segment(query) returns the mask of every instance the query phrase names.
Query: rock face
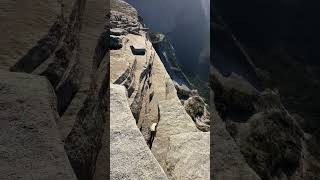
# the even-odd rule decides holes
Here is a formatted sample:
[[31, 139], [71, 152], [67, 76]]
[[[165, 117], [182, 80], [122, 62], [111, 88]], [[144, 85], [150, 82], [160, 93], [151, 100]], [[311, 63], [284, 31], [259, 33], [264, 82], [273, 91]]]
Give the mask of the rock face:
[[198, 90], [193, 89], [194, 85], [190, 83], [187, 77], [182, 70], [179, 65], [175, 54], [175, 50], [169, 40], [164, 34], [158, 33], [149, 32], [148, 36], [161, 60], [169, 74], [174, 83], [179, 98], [183, 103], [188, 113], [196, 123], [198, 129], [202, 131], [206, 131], [206, 132], [210, 130], [210, 113], [208, 110], [208, 106], [205, 102], [204, 97], [201, 97], [206, 88]]
[[285, 112], [277, 110], [275, 110], [268, 112], [263, 112], [255, 114], [248, 120], [249, 128], [246, 132], [241, 132], [240, 142], [239, 142], [241, 150], [248, 162], [263, 179], [271, 179], [274, 172], [278, 173], [282, 171], [286, 176], [290, 176], [296, 169], [299, 165], [302, 148], [301, 140], [303, 134], [293, 119]]
[[7, 72], [0, 70], [0, 102], [1, 136], [0, 141], [1, 145], [0, 152], [1, 156], [0, 165], [0, 179], [65, 179], [72, 180], [76, 179], [65, 152], [60, 137], [56, 122], [60, 120], [56, 110], [56, 97], [52, 88], [49, 82], [46, 78], [38, 76]]
[[223, 179], [230, 180], [234, 179], [247, 180], [247, 179], [252, 180], [260, 180], [259, 176], [255, 172], [247, 163], [235, 141], [234, 140], [226, 129], [225, 124], [219, 115], [215, 107], [214, 94], [212, 91], [211, 96], [211, 104], [210, 108], [211, 116], [211, 120], [213, 120], [212, 133], [213, 133], [211, 141], [212, 142], [210, 147], [211, 149], [211, 179], [218, 180]]
[[192, 96], [184, 102], [184, 105], [185, 109], [195, 122], [198, 129], [202, 131], [206, 132], [210, 131], [210, 115], [208, 105], [205, 103], [203, 98], [199, 96], [195, 95], [197, 96]]
[[[125, 86], [127, 93], [126, 97], [115, 94], [110, 96], [115, 104], [111, 107], [111, 153], [112, 151], [111, 159], [114, 166], [112, 170], [113, 177], [128, 179], [136, 177], [141, 170], [129, 167], [124, 169], [129, 164], [135, 167], [139, 167], [143, 166], [142, 170], [151, 177], [161, 174], [165, 171], [167, 179], [209, 179], [209, 138], [208, 133], [204, 133], [199, 131], [194, 121], [186, 111], [178, 96], [175, 84], [169, 75], [162, 61], [148, 38], [148, 34], [147, 29], [139, 17], [137, 11], [128, 4], [121, 0], [113, 0], [111, 4], [111, 32], [118, 38], [122, 40], [122, 48], [110, 50], [110, 56], [111, 60], [110, 67], [110, 71], [111, 83]], [[148, 158], [140, 159], [141, 155], [129, 158], [127, 156], [134, 153], [130, 150], [143, 153]], [[129, 105], [130, 109], [122, 110], [120, 104], [128, 102], [128, 105], [121, 105], [127, 107]], [[160, 168], [160, 170], [154, 166], [150, 155], [156, 159], [156, 163]], [[199, 166], [198, 169], [191, 170], [187, 164], [192, 165]], [[143, 164], [147, 162], [151, 165], [150, 170], [145, 170], [146, 166]], [[186, 150], [193, 144], [197, 144], [191, 152]], [[144, 142], [141, 142], [141, 133], [144, 138]], [[177, 162], [184, 162], [183, 166]], [[150, 149], [144, 149], [148, 145]], [[136, 147], [137, 143], [141, 147]], [[172, 147], [171, 151], [167, 148]], [[134, 148], [128, 148], [129, 145]], [[187, 175], [184, 173], [188, 171]]]
[[[61, 3], [58, 1], [52, 1], [48, 0], [42, 1], [22, 2], [18, 2], [7, 0], [1, 1], [0, 14], [0, 19], [2, 23], [0, 26], [2, 32], [1, 37], [2, 40], [0, 46], [6, 48], [1, 48], [0, 53], [1, 62], [0, 63], [0, 68], [3, 70], [7, 70], [22, 58], [24, 63], [29, 58], [41, 59], [47, 56], [57, 44], [57, 41], [61, 36], [60, 26], [56, 17], [61, 15]], [[36, 63], [27, 63], [26, 66], [32, 67], [40, 64]], [[26, 57], [34, 53], [34, 57]], [[13, 29], [15, 33], [12, 33]]]
[[174, 48], [168, 39], [164, 34], [156, 33], [152, 33], [152, 31], [149, 35], [151, 41], [153, 45], [164, 65], [170, 76], [174, 82], [190, 91], [192, 91], [191, 90], [193, 86], [189, 81], [188, 79], [181, 69], [177, 62], [178, 62], [177, 59]]
[[[273, 1], [257, 3], [252, 1], [240, 2], [232, 0], [221, 1], [217, 0], [214, 4], [216, 14], [212, 23], [215, 36], [213, 64], [218, 71], [227, 79], [231, 79], [235, 77], [232, 73], [242, 77], [242, 82], [246, 81], [259, 92], [249, 96], [248, 90], [245, 96], [242, 90], [240, 95], [231, 95], [240, 93], [240, 88], [234, 86], [232, 91], [217, 87], [221, 85], [216, 73], [213, 78], [216, 104], [217, 109], [225, 122], [228, 130], [241, 149], [249, 165], [264, 179], [311, 179], [319, 176], [319, 153], [313, 150], [319, 149], [317, 131], [319, 127], [319, 61], [319, 54], [316, 48], [320, 37], [317, 32], [320, 26], [318, 22], [310, 20], [320, 14], [313, 7], [320, 5], [317, 1], [307, 3], [299, 0], [294, 2], [280, 1]], [[236, 114], [239, 118], [240, 112], [244, 113], [240, 121], [229, 114]], [[251, 100], [239, 103], [245, 97]], [[273, 22], [273, 17], [277, 17]]]
[[[209, 140], [208, 133], [200, 132], [180, 101], [174, 84], [147, 36], [148, 28], [145, 27], [134, 8], [122, 0], [115, 0], [111, 2], [112, 9], [111, 14], [107, 14], [109, 2], [89, 0], [66, 1], [26, 3], [16, 2], [21, 9], [31, 10], [45, 9], [34, 17], [19, 23], [20, 19], [12, 25], [21, 29], [29, 25], [39, 26], [39, 30], [26, 34], [26, 40], [19, 37], [8, 36], [4, 38], [10, 47], [19, 46], [15, 49], [1, 49], [1, 56], [5, 61], [1, 61], [0, 86], [1, 132], [5, 132], [1, 142], [0, 176], [4, 179], [68, 179], [91, 180], [109, 179], [109, 171], [113, 179], [209, 179]], [[160, 152], [162, 147], [173, 147], [165, 150], [167, 156], [155, 156], [152, 152]], [[10, 18], [1, 17], [4, 22], [1, 27], [18, 13], [9, 12]], [[13, 8], [12, 2], [4, 1], [10, 12]], [[111, 152], [111, 169], [107, 158]], [[190, 165], [198, 166], [198, 169], [190, 170]], [[166, 105], [173, 105], [177, 112]], [[110, 94], [111, 89], [111, 103], [108, 98]], [[167, 162], [170, 166], [158, 162]], [[110, 33], [104, 28], [111, 28]], [[189, 150], [193, 144], [198, 145]], [[166, 135], [165, 131], [169, 132], [170, 136]], [[188, 178], [184, 175], [188, 171]], [[176, 119], [170, 122], [170, 118]]]
[[[225, 78], [217, 72], [212, 73], [212, 87], [215, 94], [214, 102], [219, 113], [215, 115], [214, 121], [216, 132], [214, 132], [214, 139], [220, 139], [221, 143], [215, 143], [212, 145], [214, 155], [230, 157], [229, 153], [220, 152], [214, 150], [221, 147], [224, 141], [231, 143], [232, 142], [237, 149], [237, 153], [245, 159], [246, 163], [258, 174], [261, 179], [271, 179], [287, 177], [293, 177], [294, 173], [300, 165], [302, 149], [303, 133], [301, 129], [294, 118], [290, 115], [282, 104], [278, 93], [271, 90], [267, 90], [260, 92], [254, 88], [244, 79], [238, 77], [237, 84], [231, 83], [233, 78], [238, 76], [233, 76]], [[223, 171], [224, 176], [229, 173], [227, 170], [216, 170], [217, 175]], [[226, 135], [222, 136], [216, 133], [223, 131]], [[233, 139], [224, 139], [228, 136]], [[224, 121], [221, 121], [220, 114]], [[236, 165], [229, 165], [233, 168]]]
[[186, 112], [180, 102], [175, 99], [164, 101], [159, 103], [159, 124], [158, 124], [156, 137], [153, 144], [152, 151], [155, 156], [166, 172], [167, 170], [166, 161], [168, 153], [169, 143], [169, 139], [171, 135], [175, 135], [183, 133], [193, 132], [197, 132], [197, 129], [194, 124], [192, 120]]
[[78, 179], [90, 179], [94, 176], [97, 158], [102, 145], [102, 139], [104, 131], [107, 131], [105, 127], [106, 122], [109, 117], [107, 112], [109, 108], [108, 94], [110, 76], [108, 71], [109, 61], [105, 56], [107, 52], [108, 37], [107, 33], [103, 33], [101, 36], [96, 48], [93, 66], [93, 72], [96, 72], [92, 77], [90, 92], [87, 97], [82, 108], [81, 108], [76, 117], [75, 123], [71, 131], [65, 141], [65, 147], [70, 161], [77, 175]]
[[[316, 155], [309, 150], [318, 146], [308, 144], [311, 134], [307, 134], [303, 125], [304, 120], [293, 114], [292, 109], [287, 103], [286, 98], [287, 92], [284, 86], [280, 85], [278, 90], [276, 84], [267, 84], [273, 82], [278, 81], [278, 77], [271, 77], [264, 68], [269, 69], [269, 66], [256, 66], [258, 61], [256, 57], [252, 59], [253, 51], [244, 48], [244, 47], [237, 38], [237, 34], [232, 34], [231, 31], [232, 26], [227, 26], [219, 15], [216, 15], [214, 21], [214, 30], [218, 37], [214, 47], [216, 53], [212, 58], [217, 60], [212, 62], [211, 85], [214, 95], [210, 103], [214, 105], [212, 112], [216, 112], [212, 118], [214, 122], [213, 131], [213, 144], [211, 144], [213, 155], [212, 159], [213, 165], [213, 176], [215, 179], [236, 177], [245, 179], [249, 178], [266, 180], [291, 179], [295, 180], [308, 179], [318, 176], [319, 162]], [[236, 170], [241, 166], [246, 168], [240, 171]], [[273, 68], [272, 72], [278, 71]], [[293, 62], [285, 61], [289, 64]], [[279, 95], [284, 93], [284, 97]]]
[[[6, 179], [14, 179], [18, 178], [29, 179], [92, 179], [95, 173], [96, 163], [102, 144], [102, 137], [104, 133], [108, 107], [109, 71], [109, 61], [108, 57], [109, 35], [106, 28], [108, 20], [107, 12], [110, 4], [104, 1], [82, 0], [73, 1], [69, 0], [49, 2], [36, 0], [31, 3], [2, 1], [0, 9], [2, 22], [1, 31], [5, 31], [3, 39], [5, 44], [0, 53], [1, 59], [0, 69], [20, 72], [22, 73], [1, 73], [0, 78], [6, 77], [7, 81], [3, 80], [2, 82], [11, 85], [0, 90], [9, 91], [15, 91], [19, 108], [7, 101], [9, 97], [14, 100], [11, 93], [1, 93], [1, 100], [4, 99], [3, 107], [9, 112], [16, 112], [18, 121], [11, 125], [5, 122], [0, 126], [10, 125], [11, 129], [6, 136], [11, 137], [18, 137], [5, 149], [6, 159], [1, 159], [1, 175], [7, 175]], [[18, 31], [16, 33], [8, 32], [14, 29]], [[7, 113], [1, 114], [6, 120]], [[18, 152], [25, 151], [23, 156]], [[30, 142], [26, 144], [26, 137]], [[24, 117], [19, 117], [22, 112]], [[24, 133], [24, 138], [19, 134]]]
[[208, 171], [210, 164], [209, 152], [210, 152], [209, 148], [210, 138], [210, 133], [201, 133], [197, 132], [195, 133], [190, 133], [174, 135], [170, 136], [169, 150], [166, 163], [168, 168], [168, 174], [170, 175], [170, 179], [200, 179], [198, 180], [206, 179], [210, 179], [210, 171]]
[[111, 85], [110, 92], [110, 104], [111, 102], [110, 113], [111, 122], [110, 126], [111, 130], [110, 141], [111, 173], [110, 175], [111, 179], [168, 179], [157, 161], [152, 154], [136, 124], [128, 103], [125, 87], [118, 85]]

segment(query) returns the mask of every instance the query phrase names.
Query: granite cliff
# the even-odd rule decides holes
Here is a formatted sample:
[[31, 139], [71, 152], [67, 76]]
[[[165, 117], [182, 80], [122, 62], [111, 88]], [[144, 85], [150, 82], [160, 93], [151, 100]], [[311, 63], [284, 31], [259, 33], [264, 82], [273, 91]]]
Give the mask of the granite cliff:
[[[207, 106], [201, 98], [196, 94], [193, 96], [189, 88], [186, 99], [179, 99], [179, 89], [174, 82], [174, 77], [170, 75], [171, 70], [163, 62], [167, 60], [160, 57], [164, 56], [158, 52], [150, 40], [150, 33], [148, 28], [144, 24], [136, 9], [127, 3], [121, 0], [114, 0], [111, 2], [110, 31], [110, 68], [111, 100], [112, 104], [111, 111], [111, 142], [118, 146], [111, 146], [111, 177], [118, 179], [122, 177], [134, 178], [143, 175], [143, 179], [152, 179], [156, 178], [165, 179], [209, 179], [210, 172], [209, 171], [209, 133], [200, 131], [208, 131], [208, 127], [209, 121], [209, 113], [207, 110]], [[136, 139], [137, 143], [121, 148], [123, 138]], [[120, 120], [112, 117], [119, 116], [123, 109], [127, 109], [122, 115], [127, 118]], [[129, 165], [131, 169], [136, 169], [124, 173], [120, 170]], [[198, 101], [194, 100], [198, 96]]]
[[[0, 51], [0, 117], [1, 121], [0, 156], [0, 179], [74, 179], [85, 180], [96, 179], [209, 179], [209, 129], [210, 125], [208, 107], [202, 98], [194, 91], [181, 91], [170, 76], [157, 52], [148, 38], [148, 30], [135, 8], [121, 0], [104, 1], [86, 0], [41, 1], [37, 0], [30, 2], [4, 0], [0, 5], [2, 47]], [[178, 93], [185, 93], [183, 97]], [[15, 33], [10, 32], [15, 29]]]
[[[317, 151], [318, 111], [318, 81], [316, 55], [314, 48], [316, 44], [308, 37], [313, 33], [315, 40], [319, 37], [312, 32], [319, 27], [318, 23], [310, 20], [315, 14], [315, 10], [310, 9], [310, 5], [316, 6], [316, 2], [307, 3], [300, 1], [264, 1], [257, 3], [250, 0], [242, 2], [227, 0], [227, 1], [214, 1], [214, 17], [212, 21], [213, 42], [212, 70], [210, 79], [212, 92], [211, 101], [213, 110], [213, 137], [211, 146], [213, 154], [212, 163], [213, 179], [240, 179], [285, 180], [319, 179], [319, 159]], [[307, 12], [302, 7], [309, 7]], [[313, 98], [308, 98], [310, 94]], [[226, 148], [228, 144], [231, 148]]]
[[0, 6], [1, 18], [1, 61], [0, 90], [1, 142], [0, 179], [92, 179], [95, 173], [97, 157], [102, 145], [102, 137], [108, 117], [107, 110], [109, 105], [108, 98], [109, 81], [108, 64], [108, 35], [106, 27], [107, 19], [106, 15], [109, 4], [104, 1], [78, 0], [50, 1], [36, 1], [27, 2], [21, 1], [2, 1]]

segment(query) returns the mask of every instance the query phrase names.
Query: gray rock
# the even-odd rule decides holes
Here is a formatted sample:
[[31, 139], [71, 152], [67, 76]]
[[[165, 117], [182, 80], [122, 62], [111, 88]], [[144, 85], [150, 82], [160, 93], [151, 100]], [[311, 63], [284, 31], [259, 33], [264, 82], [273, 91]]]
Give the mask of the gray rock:
[[220, 117], [214, 106], [214, 95], [211, 91], [211, 98], [210, 102], [212, 102], [212, 106], [210, 106], [211, 120], [213, 125], [211, 130], [212, 132], [211, 148], [212, 150], [211, 159], [212, 163], [211, 170], [212, 174], [211, 175], [211, 179], [216, 180], [236, 180], [234, 179], [241, 180], [260, 180], [260, 177], [250, 167], [247, 163], [240, 151], [240, 149], [225, 127], [225, 124]]
[[169, 175], [169, 179], [184, 180], [210, 180], [210, 133], [196, 132], [194, 133], [186, 133], [170, 136], [169, 149], [166, 161], [167, 165], [167, 170]]
[[56, 98], [52, 87], [47, 79], [43, 77], [19, 73], [12, 73], [0, 71], [0, 119], [1, 123], [0, 130], [1, 134], [0, 139], [1, 148], [0, 149], [0, 179], [59, 179], [74, 180], [76, 179], [65, 152], [63, 146], [56, 124], [59, 119], [56, 109]]
[[82, 17], [85, 6], [84, 1], [80, 0], [75, 2], [80, 7], [74, 9], [74, 13], [70, 13], [70, 23], [69, 21], [67, 27], [65, 30], [64, 38], [59, 49], [55, 51], [55, 55], [52, 63], [50, 63], [45, 71], [41, 75], [47, 76], [47, 77], [55, 89], [57, 95], [58, 101], [58, 111], [61, 116], [65, 111], [80, 87], [80, 81], [81, 77], [80, 68], [80, 34], [81, 26], [83, 18]]
[[[108, 93], [110, 77], [108, 69], [110, 62], [108, 56], [108, 52], [100, 46], [102, 42], [98, 42], [93, 60], [92, 69], [94, 73], [91, 76], [91, 83], [89, 93], [76, 117], [74, 125], [71, 131], [65, 141], [65, 149], [74, 170], [79, 180], [93, 179], [97, 158], [102, 145], [102, 139], [105, 128], [105, 123], [109, 118], [107, 110], [109, 109]], [[101, 39], [99, 40], [103, 41], [105, 40]], [[102, 46], [106, 48], [108, 46]]]
[[208, 106], [200, 96], [196, 95], [191, 97], [185, 101], [184, 102], [184, 106], [187, 112], [192, 118], [195, 122], [199, 130], [206, 132], [210, 131], [210, 114], [208, 110]]
[[158, 179], [167, 179], [166, 175], [152, 154], [143, 137], [136, 125], [129, 106], [125, 89], [125, 87], [117, 85], [111, 85], [110, 90], [110, 114], [111, 122], [110, 126], [111, 130], [110, 135], [111, 136], [110, 140], [111, 144], [110, 143], [111, 173], [111, 179], [151, 179], [149, 180]]
[[[110, 130], [109, 123], [106, 123], [104, 129], [103, 135], [101, 141], [101, 145], [102, 145], [99, 151], [95, 166], [95, 173], [93, 179], [96, 180], [100, 180], [100, 179], [104, 180], [109, 178], [110, 172], [110, 158], [109, 160], [110, 154]], [[108, 71], [108, 66], [110, 66], [106, 63], [110, 62], [109, 60], [109, 56], [108, 53], [102, 62], [98, 70], [99, 77], [97, 78], [100, 79], [98, 82], [101, 82]], [[110, 122], [110, 115], [108, 109], [105, 114], [107, 122]], [[110, 101], [105, 105], [108, 105], [104, 107], [109, 107], [109, 105]], [[109, 95], [109, 91], [106, 93], [108, 97]], [[104, 83], [108, 83], [110, 82], [106, 82]]]
[[152, 146], [152, 152], [163, 168], [166, 172], [167, 167], [165, 162], [167, 157], [169, 142], [169, 138], [171, 135], [175, 135], [183, 133], [194, 132], [198, 131], [192, 119], [186, 112], [184, 108], [180, 102], [176, 99], [169, 100], [163, 101], [159, 103], [159, 117], [160, 117], [157, 129], [157, 133]]
[[118, 28], [112, 28], [114, 29], [110, 29], [110, 34], [112, 35], [119, 36], [127, 34], [127, 33], [124, 29]]
[[57, 16], [61, 16], [61, 2], [55, 1], [34, 0], [27, 3], [24, 1], [20, 1], [2, 0], [0, 9], [1, 19], [1, 24], [0, 28], [1, 32], [0, 39], [1, 39], [0, 46], [0, 57], [1, 61], [0, 65], [0, 69], [7, 70], [11, 67], [13, 71], [18, 71], [29, 72], [41, 63], [52, 51], [55, 47], [62, 33], [60, 28], [62, 24], [54, 23], [57, 22]]
[[286, 112], [279, 110], [271, 110], [267, 112], [261, 112], [254, 115], [249, 119], [249, 129], [244, 132], [240, 132], [242, 135], [239, 145], [242, 153], [251, 167], [259, 174], [262, 179], [270, 179], [274, 176], [273, 172], [280, 172], [289, 177], [296, 170], [300, 163], [302, 147], [301, 142], [303, 136], [302, 132], [291, 116]]
[[[78, 92], [72, 97], [72, 101], [69, 103], [67, 108], [63, 114], [61, 118], [61, 123], [58, 124], [62, 134], [64, 140], [70, 132], [74, 124], [77, 114], [83, 106], [83, 104], [88, 94], [91, 84], [92, 68], [97, 69], [101, 62], [102, 58], [105, 54], [109, 44], [109, 32], [102, 33], [104, 27], [107, 27], [108, 20], [106, 14], [106, 10], [110, 4], [103, 1], [87, 1], [85, 9], [83, 16], [83, 21], [79, 38], [80, 38], [80, 46], [81, 50], [79, 53], [79, 66], [81, 74], [81, 78], [80, 85]], [[70, 5], [74, 4], [73, 1], [70, 1]], [[96, 59], [96, 61], [92, 61], [92, 58]], [[70, 6], [70, 10], [74, 7]]]

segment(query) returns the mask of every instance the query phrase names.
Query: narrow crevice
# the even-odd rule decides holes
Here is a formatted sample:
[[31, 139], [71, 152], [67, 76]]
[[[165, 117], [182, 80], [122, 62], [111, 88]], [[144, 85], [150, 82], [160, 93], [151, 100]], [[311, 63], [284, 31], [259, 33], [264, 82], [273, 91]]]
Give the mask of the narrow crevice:
[[27, 52], [27, 54], [22, 57], [14, 66], [10, 68], [10, 71], [15, 72], [21, 72], [30, 73], [33, 71], [40, 65], [50, 57], [57, 47], [59, 43], [63, 37], [65, 29], [65, 24], [64, 20], [62, 16], [60, 16], [57, 20], [51, 27], [48, 33], [48, 34], [38, 41], [36, 45]]
[[[108, 99], [109, 86], [110, 74], [108, 70], [109, 66], [109, 60], [105, 57], [108, 52], [108, 45], [104, 39], [100, 38], [99, 42], [98, 42], [94, 56], [94, 60], [92, 68], [93, 70], [91, 78], [90, 92], [76, 118], [76, 120], [73, 128], [65, 141], [65, 149], [71, 164], [79, 180], [91, 180], [95, 172], [97, 158], [102, 145], [102, 139], [105, 129], [104, 130], [109, 106]], [[101, 37], [107, 37], [103, 33]], [[106, 60], [107, 62], [100, 63]], [[101, 54], [102, 51], [105, 54]], [[96, 65], [100, 64], [100, 66]]]

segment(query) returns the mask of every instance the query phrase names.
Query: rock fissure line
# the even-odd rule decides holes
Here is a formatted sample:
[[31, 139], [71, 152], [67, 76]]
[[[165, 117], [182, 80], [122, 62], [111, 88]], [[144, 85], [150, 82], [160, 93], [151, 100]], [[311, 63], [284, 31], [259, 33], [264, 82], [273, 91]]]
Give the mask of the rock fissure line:
[[[132, 94], [128, 92], [124, 100], [117, 96], [111, 94], [111, 99], [125, 101], [130, 107], [130, 116], [135, 118], [123, 119], [129, 124], [133, 123], [132, 128], [139, 132], [139, 137], [144, 139], [143, 145], [143, 149], [154, 156], [154, 160], [147, 158], [157, 164], [162, 169], [157, 171], [141, 168], [146, 174], [150, 173], [151, 177], [160, 172], [165, 172], [166, 175], [159, 179], [209, 179], [209, 133], [205, 133], [198, 130], [204, 124], [196, 125], [199, 122], [204, 121], [207, 128], [202, 131], [208, 131], [210, 122], [208, 119], [209, 112], [205, 113], [207, 106], [200, 96], [199, 99], [191, 100], [197, 96], [196, 91], [187, 90], [187, 96], [189, 97], [184, 100], [179, 98], [175, 84], [167, 70], [149, 38], [149, 30], [143, 23], [136, 10], [129, 4], [121, 0], [112, 0], [111, 4], [110, 29], [112, 36], [110, 42], [112, 47], [110, 52], [111, 64], [110, 68], [111, 72], [111, 83], [122, 85], [129, 92], [129, 88], [124, 83], [128, 77], [132, 77], [130, 69], [134, 62], [136, 65], [134, 75], [133, 81], [134, 91]], [[111, 163], [114, 167], [111, 166], [111, 177], [135, 177], [136, 172], [127, 172], [122, 175], [119, 171], [119, 164], [126, 163], [126, 158], [131, 158], [125, 155], [124, 160], [118, 162], [116, 157], [111, 157]], [[113, 137], [124, 137], [120, 135], [125, 133], [125, 137], [132, 137], [123, 127], [121, 132]], [[138, 168], [144, 161], [139, 159], [133, 166]], [[114, 147], [111, 146], [111, 152], [118, 152], [118, 146]], [[111, 106], [111, 113], [118, 113], [118, 108], [113, 111]], [[111, 126], [111, 130], [119, 128], [117, 126]], [[126, 149], [122, 153], [133, 153]], [[200, 167], [196, 170], [190, 166], [195, 166]], [[198, 143], [202, 145], [191, 146]], [[115, 145], [122, 142], [116, 141]], [[138, 146], [132, 146], [133, 150]], [[143, 179], [153, 179], [144, 177]], [[194, 116], [190, 116], [193, 112]], [[199, 138], [192, 138], [196, 136]]]
[[[39, 27], [41, 22], [50, 14], [55, 12], [59, 18], [52, 18], [53, 24], [35, 46], [28, 42], [30, 49], [23, 57], [13, 60], [16, 64], [11, 67], [10, 71], [17, 71], [22, 73], [4, 72], [0, 77], [8, 77], [9, 84], [1, 80], [2, 85], [15, 89], [20, 88], [21, 92], [16, 91], [17, 102], [26, 105], [26, 109], [16, 108], [16, 113], [9, 113], [1, 119], [8, 120], [15, 114], [23, 114], [15, 119], [21, 119], [21, 125], [26, 128], [23, 132], [15, 128], [17, 124], [10, 126], [7, 136], [15, 137], [6, 148], [13, 152], [25, 152], [20, 155], [13, 153], [11, 157], [2, 162], [0, 170], [0, 179], [84, 179], [88, 180], [96, 178], [96, 169], [97, 161], [102, 159], [99, 155], [100, 150], [106, 145], [103, 138], [109, 139], [105, 132], [108, 120], [110, 75], [109, 68], [109, 32], [102, 27], [107, 28], [107, 15], [106, 11], [109, 4], [101, 1], [81, 0], [71, 1], [67, 0], [54, 2], [36, 1], [32, 6], [26, 6], [26, 10], [32, 12], [37, 18], [25, 18], [28, 22], [22, 25]], [[50, 10], [40, 15], [33, 13], [39, 10], [38, 6], [45, 7]], [[32, 140], [28, 146], [23, 145], [27, 139]], [[8, 100], [7, 104], [9, 111], [13, 107]], [[5, 92], [3, 97], [0, 101], [9, 97]], [[17, 42], [24, 42], [24, 39], [16, 38]], [[60, 10], [55, 9], [52, 5], [57, 5]], [[26, 5], [22, 2], [15, 2], [21, 5]], [[8, 16], [18, 14], [10, 12]], [[24, 49], [23, 44], [16, 44]], [[32, 31], [28, 37], [35, 35]], [[20, 10], [14, 8], [9, 11]], [[14, 167], [8, 165], [14, 163]], [[18, 135], [23, 133], [23, 137]]]

